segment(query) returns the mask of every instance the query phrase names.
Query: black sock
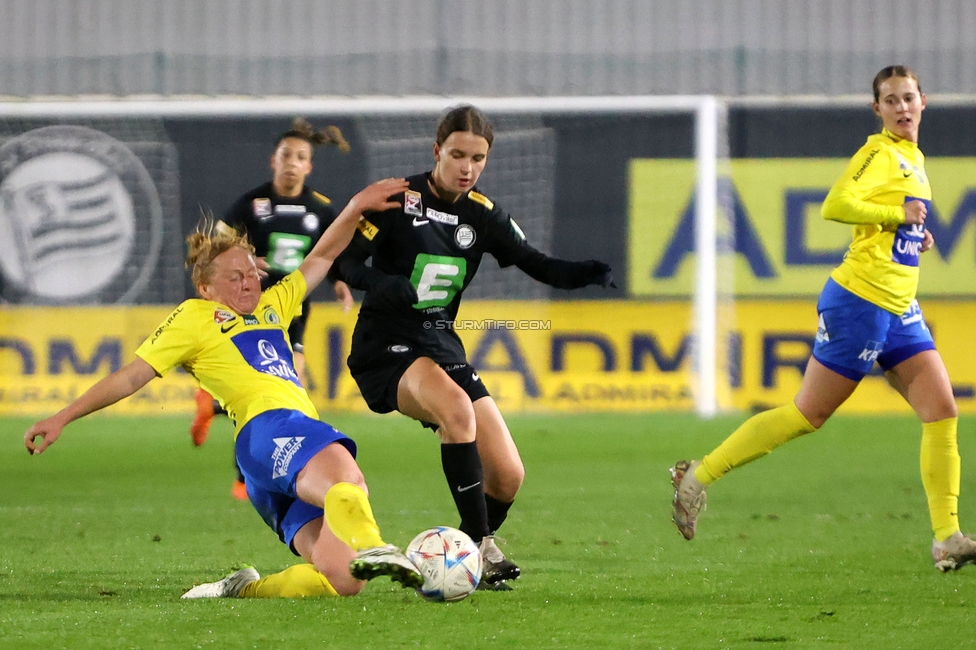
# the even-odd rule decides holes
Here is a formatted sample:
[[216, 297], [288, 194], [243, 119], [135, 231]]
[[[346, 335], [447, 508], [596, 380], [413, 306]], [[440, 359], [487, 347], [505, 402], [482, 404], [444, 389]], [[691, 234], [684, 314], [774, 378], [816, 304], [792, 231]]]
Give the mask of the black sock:
[[227, 411], [221, 406], [217, 400], [213, 400], [213, 410], [215, 415], [227, 415]]
[[487, 494], [485, 496], [488, 520], [488, 526], [489, 534], [494, 534], [501, 526], [507, 518], [509, 509], [513, 504], [513, 502], [503, 502]]
[[486, 502], [484, 491], [482, 466], [475, 441], [469, 443], [441, 444], [442, 467], [461, 519], [460, 530], [469, 535], [476, 544], [489, 532]]

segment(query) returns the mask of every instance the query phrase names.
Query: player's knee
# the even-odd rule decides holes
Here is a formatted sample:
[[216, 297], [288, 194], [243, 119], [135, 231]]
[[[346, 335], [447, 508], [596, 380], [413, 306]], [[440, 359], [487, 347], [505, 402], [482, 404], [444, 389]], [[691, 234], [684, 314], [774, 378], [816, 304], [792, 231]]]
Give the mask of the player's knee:
[[449, 404], [440, 415], [439, 433], [443, 442], [450, 443], [460, 443], [473, 442], [476, 437], [476, 422], [474, 410], [470, 402], [466, 400], [456, 400], [453, 404]]
[[486, 491], [490, 492], [495, 498], [505, 502], [510, 502], [514, 500], [524, 480], [525, 474], [524, 467], [520, 462], [514, 464], [510, 467], [506, 468], [491, 480], [486, 487]]
[[357, 580], [350, 575], [347, 579], [330, 580], [337, 593], [340, 597], [354, 596], [360, 593], [366, 585], [366, 582]]
[[336, 593], [339, 597], [354, 596], [361, 592], [365, 586], [367, 582], [358, 580], [352, 576], [346, 567], [341, 573], [330, 566], [320, 566], [316, 563], [316, 568], [325, 576]]
[[931, 412], [924, 415], [922, 419], [927, 422], [935, 422], [958, 417], [958, 408], [954, 399], [950, 398], [941, 400], [931, 408]]
[[357, 465], [356, 467], [344, 468], [340, 471], [335, 483], [341, 483], [339, 482], [349, 483], [358, 487], [368, 494], [368, 490], [364, 475]]
[[819, 430], [832, 415], [835, 409], [825, 407], [821, 404], [804, 404], [804, 405], [796, 404], [800, 413], [814, 430]]
[[349, 571], [348, 563], [335, 557], [326, 550], [316, 548], [312, 555], [312, 563], [315, 567], [326, 579], [338, 596], [354, 596], [361, 592], [366, 583], [353, 577]]

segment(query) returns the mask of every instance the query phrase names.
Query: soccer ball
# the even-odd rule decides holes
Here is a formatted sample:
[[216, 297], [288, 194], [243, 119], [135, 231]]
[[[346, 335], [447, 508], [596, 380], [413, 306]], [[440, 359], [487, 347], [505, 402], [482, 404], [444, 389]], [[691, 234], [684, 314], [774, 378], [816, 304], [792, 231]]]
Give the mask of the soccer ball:
[[406, 549], [406, 555], [418, 568], [425, 580], [424, 585], [417, 590], [424, 598], [433, 601], [460, 601], [476, 589], [480, 581], [482, 569], [482, 558], [478, 547], [468, 535], [461, 531], [453, 528], [440, 526], [423, 531], [410, 542]]

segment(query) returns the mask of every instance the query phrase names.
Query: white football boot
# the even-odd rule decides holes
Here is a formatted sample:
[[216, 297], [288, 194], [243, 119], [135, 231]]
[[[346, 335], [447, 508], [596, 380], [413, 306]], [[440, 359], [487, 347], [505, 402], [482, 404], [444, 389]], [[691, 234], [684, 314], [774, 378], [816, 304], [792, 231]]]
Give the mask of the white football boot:
[[238, 598], [242, 589], [248, 584], [261, 578], [259, 573], [252, 567], [247, 566], [216, 582], [200, 584], [194, 587], [182, 595], [181, 599], [212, 598]]
[[695, 468], [700, 465], [700, 461], [680, 460], [670, 470], [674, 492], [672, 504], [673, 514], [673, 521], [683, 536], [689, 541], [694, 538], [698, 515], [704, 511], [706, 503], [706, 486], [696, 479], [694, 475]]
[[376, 577], [385, 575], [405, 587], [420, 588], [424, 583], [424, 579], [417, 567], [394, 545], [389, 544], [382, 546], [360, 550], [350, 564], [350, 572], [352, 576], [360, 580], [370, 580]]
[[976, 563], [976, 541], [958, 531], [942, 542], [933, 539], [932, 554], [935, 567], [943, 572], [960, 569], [963, 565]]

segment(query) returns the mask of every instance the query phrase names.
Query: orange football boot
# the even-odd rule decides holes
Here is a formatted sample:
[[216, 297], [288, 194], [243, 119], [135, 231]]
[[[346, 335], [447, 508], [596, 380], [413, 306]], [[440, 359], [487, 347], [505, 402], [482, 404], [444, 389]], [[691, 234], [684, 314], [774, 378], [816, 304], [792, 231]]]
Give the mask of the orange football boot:
[[198, 388], [195, 393], [196, 411], [195, 416], [190, 427], [190, 435], [195, 446], [201, 446], [206, 441], [215, 414], [214, 407], [214, 399], [209, 393], [201, 388]]

